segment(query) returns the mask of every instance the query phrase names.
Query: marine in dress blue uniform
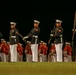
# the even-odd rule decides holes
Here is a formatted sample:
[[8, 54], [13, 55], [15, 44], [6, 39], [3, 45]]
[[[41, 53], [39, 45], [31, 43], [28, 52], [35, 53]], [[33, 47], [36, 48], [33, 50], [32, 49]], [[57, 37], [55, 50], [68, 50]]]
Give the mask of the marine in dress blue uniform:
[[17, 62], [17, 44], [19, 41], [19, 37], [18, 32], [19, 32], [17, 28], [16, 27], [16, 23], [14, 22], [10, 22], [11, 27], [10, 32], [9, 40], [10, 44], [10, 53], [11, 57], [10, 61], [13, 62]]
[[27, 36], [26, 35], [23, 39], [31, 38], [31, 44], [32, 56], [32, 61], [34, 62], [38, 62], [38, 47], [39, 41], [38, 37], [40, 32], [40, 28], [39, 27], [40, 21], [36, 20], [34, 20], [34, 27]]
[[56, 25], [54, 26], [56, 26], [54, 32], [55, 33], [50, 35], [53, 37], [55, 37], [55, 42], [56, 54], [57, 62], [62, 62], [63, 61], [62, 52], [63, 40], [63, 28], [61, 26], [62, 21], [57, 19], [56, 21]]

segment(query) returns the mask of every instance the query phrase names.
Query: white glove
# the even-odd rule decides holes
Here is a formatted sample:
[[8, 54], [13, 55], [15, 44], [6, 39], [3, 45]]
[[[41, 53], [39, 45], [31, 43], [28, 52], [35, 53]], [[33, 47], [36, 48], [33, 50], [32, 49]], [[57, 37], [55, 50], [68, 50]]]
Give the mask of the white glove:
[[53, 34], [50, 34], [50, 36], [53, 36]]
[[62, 37], [62, 35], [59, 36]]
[[73, 29], [71, 30], [76, 32], [76, 29]]
[[38, 56], [42, 56], [42, 54], [41, 54]]
[[23, 40], [27, 39], [28, 37], [29, 36], [25, 36], [24, 38], [23, 36]]
[[25, 50], [25, 54], [29, 51]]
[[16, 36], [11, 36], [11, 38], [16, 38]]

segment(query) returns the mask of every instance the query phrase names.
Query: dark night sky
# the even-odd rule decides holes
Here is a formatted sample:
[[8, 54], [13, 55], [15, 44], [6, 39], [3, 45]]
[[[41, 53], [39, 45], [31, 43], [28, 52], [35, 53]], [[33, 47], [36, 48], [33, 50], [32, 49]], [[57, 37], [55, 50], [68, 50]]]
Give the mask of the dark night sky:
[[61, 19], [63, 21], [62, 26], [64, 29], [64, 40], [67, 41], [71, 41], [72, 34], [72, 30], [74, 21], [73, 22], [74, 18], [74, 13], [76, 9], [75, 6], [74, 2], [71, 1], [67, 2], [66, 1], [62, 2], [58, 1], [59, 2], [54, 1], [52, 2], [44, 1], [45, 2], [36, 1], [34, 2], [31, 0], [31, 3], [30, 1], [26, 2], [27, 1], [23, 2], [10, 1], [9, 3], [4, 2], [4, 3], [5, 4], [1, 5], [0, 9], [1, 7], [0, 11], [1, 9], [0, 14], [0, 31], [1, 31], [3, 35], [3, 39], [4, 37], [8, 42], [9, 33], [10, 25], [10, 21], [14, 21], [17, 22], [17, 27], [22, 35], [24, 36], [27, 35], [29, 31], [33, 28], [33, 20], [36, 19], [40, 21], [41, 22], [39, 28], [40, 26], [41, 31], [40, 36], [40, 40], [44, 40], [46, 42], [48, 41], [50, 37], [49, 34], [50, 36], [50, 31], [52, 30], [55, 23], [56, 18], [57, 19]]

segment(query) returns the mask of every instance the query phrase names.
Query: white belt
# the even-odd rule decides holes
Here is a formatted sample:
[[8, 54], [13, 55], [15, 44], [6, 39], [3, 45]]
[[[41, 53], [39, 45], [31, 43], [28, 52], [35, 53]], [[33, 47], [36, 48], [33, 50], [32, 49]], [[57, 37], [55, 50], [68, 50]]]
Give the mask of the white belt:
[[34, 35], [31, 37], [37, 38], [39, 37]]
[[16, 37], [17, 36], [12, 36], [10, 37], [15, 39]]

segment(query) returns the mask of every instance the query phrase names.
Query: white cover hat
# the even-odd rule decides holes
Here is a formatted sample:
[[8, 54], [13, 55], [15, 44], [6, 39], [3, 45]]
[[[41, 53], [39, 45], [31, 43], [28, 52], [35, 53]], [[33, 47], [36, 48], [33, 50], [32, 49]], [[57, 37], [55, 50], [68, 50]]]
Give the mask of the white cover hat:
[[6, 42], [9, 43], [11, 42]]
[[34, 23], [38, 23], [39, 25], [40, 21], [36, 20], [34, 20]]
[[6, 39], [1, 39], [1, 41], [4, 41]]
[[71, 44], [68, 42], [66, 42], [66, 44]]
[[51, 45], [54, 45], [54, 43], [51, 43]]
[[55, 20], [57, 21], [55, 22], [62, 23], [62, 21], [58, 19]]
[[11, 25], [16, 25], [16, 23], [14, 22], [10, 22]]

